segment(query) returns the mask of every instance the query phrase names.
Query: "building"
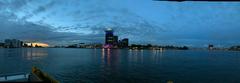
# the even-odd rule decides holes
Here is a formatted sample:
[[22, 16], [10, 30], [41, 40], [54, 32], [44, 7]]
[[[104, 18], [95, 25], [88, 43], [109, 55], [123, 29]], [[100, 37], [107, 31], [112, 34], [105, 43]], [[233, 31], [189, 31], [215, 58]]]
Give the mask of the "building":
[[114, 37], [113, 30], [109, 28], [110, 29], [108, 29], [104, 32], [106, 33], [105, 36], [105, 44], [108, 45], [113, 45], [114, 41]]
[[113, 36], [113, 46], [117, 46], [118, 44], [118, 36]]
[[121, 39], [123, 40], [118, 40], [118, 36], [114, 35], [114, 31], [110, 28], [106, 30], [105, 31], [105, 45], [102, 47], [107, 48], [120, 48], [118, 47], [123, 48], [127, 48], [128, 46], [129, 40], [127, 38]]
[[122, 38], [122, 44], [124, 48], [128, 47], [129, 43], [129, 39], [128, 38], [124, 38], [123, 40]]
[[23, 43], [22, 41], [15, 39], [6, 39], [5, 42], [4, 47], [7, 48], [18, 48], [22, 47]]
[[129, 39], [127, 38], [123, 38], [125, 39], [119, 40], [118, 46], [121, 48], [128, 48], [129, 44]]
[[4, 43], [1, 43], [0, 41], [0, 48], [3, 48], [4, 47]]
[[119, 40], [118, 46], [119, 45], [120, 48], [127, 48], [129, 44], [129, 39], [127, 38], [123, 38], [125, 39]]
[[79, 48], [85, 48], [85, 43], [79, 43]]
[[213, 50], [214, 49], [214, 45], [211, 45], [211, 43], [208, 47], [209, 50]]

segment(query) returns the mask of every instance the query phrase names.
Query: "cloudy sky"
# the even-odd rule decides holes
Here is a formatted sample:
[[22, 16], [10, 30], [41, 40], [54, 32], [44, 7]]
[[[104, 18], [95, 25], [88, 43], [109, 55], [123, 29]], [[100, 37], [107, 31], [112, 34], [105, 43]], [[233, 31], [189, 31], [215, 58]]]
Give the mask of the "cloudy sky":
[[240, 44], [240, 2], [166, 2], [146, 0], [0, 0], [0, 40], [2, 41], [7, 38], [17, 38], [26, 41], [30, 41], [47, 43], [51, 45], [63, 45], [82, 42], [104, 43], [104, 30], [109, 27], [115, 29], [115, 34], [122, 38], [129, 38], [131, 43], [145, 44], [149, 43], [163, 45], [167, 45], [172, 44], [177, 45], [200, 46], [205, 46], [208, 44], [212, 44], [220, 46], [228, 46]]

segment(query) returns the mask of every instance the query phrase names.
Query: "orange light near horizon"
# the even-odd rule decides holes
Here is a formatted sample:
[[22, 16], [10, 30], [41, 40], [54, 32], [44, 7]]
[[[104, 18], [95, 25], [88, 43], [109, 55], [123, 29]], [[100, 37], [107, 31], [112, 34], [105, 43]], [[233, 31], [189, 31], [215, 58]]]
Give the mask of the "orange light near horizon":
[[26, 43], [30, 46], [32, 44], [33, 48], [34, 47], [37, 45], [38, 46], [45, 47], [49, 47], [49, 45], [45, 43], [30, 43]]

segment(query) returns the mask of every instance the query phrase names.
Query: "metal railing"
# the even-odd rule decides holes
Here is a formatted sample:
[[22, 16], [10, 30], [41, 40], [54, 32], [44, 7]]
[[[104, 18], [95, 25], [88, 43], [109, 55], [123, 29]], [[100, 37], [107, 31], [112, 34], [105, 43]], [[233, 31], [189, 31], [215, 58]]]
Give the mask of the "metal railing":
[[30, 74], [28, 73], [12, 73], [8, 74], [0, 74], [0, 82], [9, 81], [20, 80], [24, 80], [22, 79], [28, 80]]

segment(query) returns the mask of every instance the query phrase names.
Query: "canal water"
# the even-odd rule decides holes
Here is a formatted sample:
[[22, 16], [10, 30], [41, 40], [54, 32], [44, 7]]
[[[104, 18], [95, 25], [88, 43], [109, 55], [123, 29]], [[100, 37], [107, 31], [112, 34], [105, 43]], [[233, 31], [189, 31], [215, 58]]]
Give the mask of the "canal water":
[[1, 48], [0, 51], [0, 74], [4, 74], [24, 72], [31, 72], [31, 67], [35, 66], [46, 72], [59, 81], [65, 83], [131, 83], [165, 83], [169, 80], [171, 80], [175, 83], [240, 83], [240, 52], [234, 51], [223, 51], [191, 50], [182, 51], [178, 50], [167, 50], [163, 51], [145, 50], [141, 50], [137, 51], [124, 49], [104, 50], [100, 49], [85, 49], [63, 48], [27, 48], [5, 49]]

